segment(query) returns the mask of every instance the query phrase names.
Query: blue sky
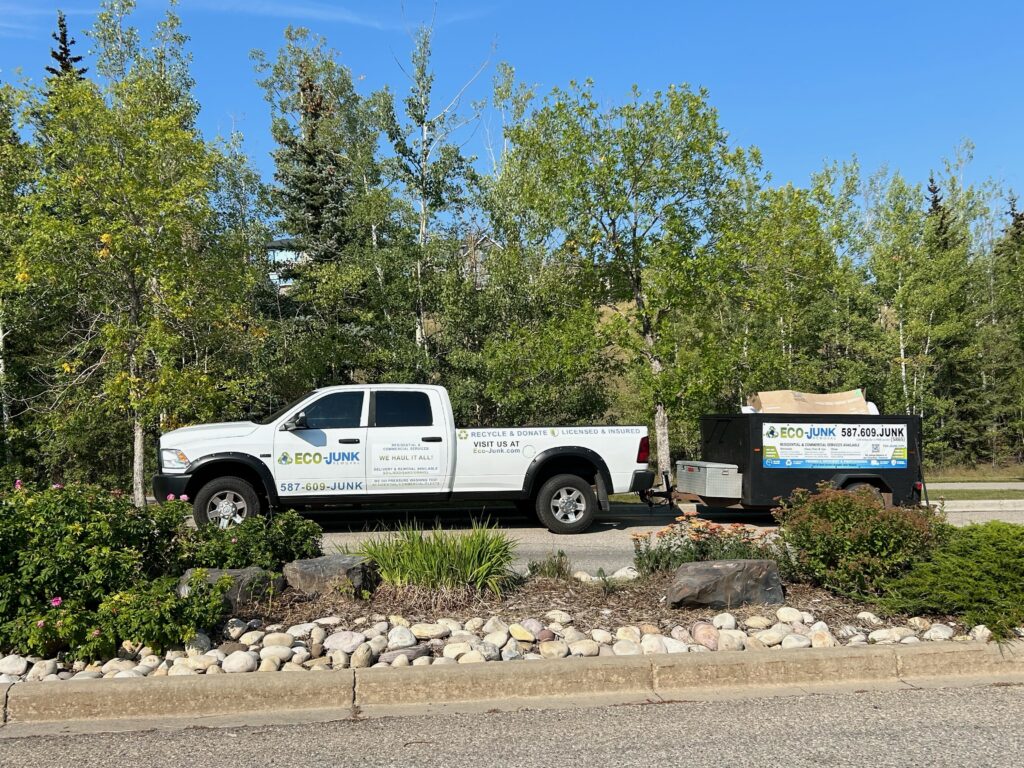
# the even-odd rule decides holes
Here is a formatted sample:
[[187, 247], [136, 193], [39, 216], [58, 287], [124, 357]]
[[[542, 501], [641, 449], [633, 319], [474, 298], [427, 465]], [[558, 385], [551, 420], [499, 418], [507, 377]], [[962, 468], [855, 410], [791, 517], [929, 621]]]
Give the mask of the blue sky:
[[[272, 173], [267, 111], [248, 54], [252, 48], [277, 49], [286, 24], [305, 25], [326, 36], [368, 91], [387, 83], [401, 92], [406, 84], [395, 59], [407, 60], [412, 28], [436, 13], [435, 59], [438, 97], [452, 95], [485, 59], [512, 62], [522, 80], [537, 84], [542, 92], [573, 79], [594, 78], [600, 98], [610, 104], [622, 100], [634, 82], [647, 91], [682, 82], [706, 86], [735, 142], [760, 147], [775, 182], [803, 183], [826, 160], [858, 156], [866, 172], [887, 165], [921, 181], [966, 137], [977, 145], [969, 180], [993, 178], [1007, 188], [1024, 189], [1024, 101], [1021, 97], [1023, 2], [694, 2], [570, 3], [494, 0], [437, 0], [383, 0], [375, 2], [312, 0], [181, 0], [178, 10], [191, 41], [203, 130], [210, 136], [236, 128], [245, 134], [247, 149], [265, 175]], [[90, 46], [84, 31], [91, 23], [99, 0], [0, 0], [0, 79], [13, 79], [17, 68], [38, 81], [46, 64], [55, 8], [64, 7], [82, 53]], [[163, 12], [163, 0], [141, 0], [134, 20], [145, 32]], [[494, 64], [470, 90], [470, 98], [487, 96]], [[465, 137], [471, 150], [483, 155], [483, 129]]]

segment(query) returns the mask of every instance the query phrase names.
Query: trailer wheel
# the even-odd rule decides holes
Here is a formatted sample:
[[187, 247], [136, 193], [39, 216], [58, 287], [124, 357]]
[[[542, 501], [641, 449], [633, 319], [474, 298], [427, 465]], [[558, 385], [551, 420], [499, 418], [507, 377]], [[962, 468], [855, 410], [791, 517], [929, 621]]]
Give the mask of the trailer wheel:
[[573, 474], [561, 474], [553, 477], [543, 484], [537, 496], [535, 508], [540, 522], [552, 532], [558, 534], [567, 534], [578, 533], [586, 530], [593, 524], [598, 504], [597, 496], [591, 484], [583, 478]]
[[864, 482], [853, 482], [844, 487], [843, 490], [850, 493], [855, 493], [866, 492], [870, 493], [871, 497], [881, 505], [884, 505], [884, 498], [881, 490], [876, 486], [870, 483]]

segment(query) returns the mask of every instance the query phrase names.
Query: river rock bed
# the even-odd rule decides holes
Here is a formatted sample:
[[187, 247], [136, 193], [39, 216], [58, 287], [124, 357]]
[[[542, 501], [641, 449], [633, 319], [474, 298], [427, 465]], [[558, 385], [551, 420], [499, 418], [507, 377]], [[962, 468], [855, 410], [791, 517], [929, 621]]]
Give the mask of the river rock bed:
[[861, 612], [853, 623], [831, 627], [808, 612], [787, 606], [741, 619], [725, 611], [685, 625], [665, 621], [614, 626], [578, 627], [571, 615], [562, 610], [550, 610], [540, 618], [471, 617], [463, 620], [441, 617], [433, 621], [411, 622], [402, 616], [367, 615], [346, 622], [339, 616], [327, 616], [295, 625], [263, 625], [262, 620], [229, 619], [216, 641], [202, 632], [184, 646], [161, 654], [125, 642], [117, 658], [91, 663], [10, 655], [0, 658], [0, 683], [270, 672], [308, 672], [350, 668], [372, 668], [507, 662], [580, 657], [721, 652], [767, 649], [780, 652], [805, 648], [945, 642], [989, 642], [992, 633], [982, 624], [969, 629], [914, 616], [902, 625], [887, 624], [870, 612]]

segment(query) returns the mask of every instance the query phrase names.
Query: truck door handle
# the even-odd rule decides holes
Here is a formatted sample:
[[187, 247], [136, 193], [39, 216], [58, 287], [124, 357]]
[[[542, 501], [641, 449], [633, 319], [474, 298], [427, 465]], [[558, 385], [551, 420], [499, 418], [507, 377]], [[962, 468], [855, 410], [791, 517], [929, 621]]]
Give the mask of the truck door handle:
[[360, 439], [356, 438], [342, 438], [338, 440], [339, 444], [356, 444], [360, 443]]
[[422, 438], [423, 442], [435, 443], [442, 442], [442, 437], [438, 436], [427, 436]]

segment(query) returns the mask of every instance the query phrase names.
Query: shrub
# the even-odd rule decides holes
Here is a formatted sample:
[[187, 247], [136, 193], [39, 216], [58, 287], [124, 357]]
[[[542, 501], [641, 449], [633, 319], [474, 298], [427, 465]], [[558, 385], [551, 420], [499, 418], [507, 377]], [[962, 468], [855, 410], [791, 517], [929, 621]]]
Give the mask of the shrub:
[[947, 534], [948, 528], [941, 513], [922, 507], [885, 507], [872, 488], [849, 492], [823, 486], [815, 493], [800, 489], [774, 512], [780, 524], [780, 538], [788, 549], [796, 575], [838, 593], [850, 596], [872, 596], [880, 594], [886, 581], [899, 575], [927, 556]]
[[550, 553], [541, 561], [529, 561], [528, 566], [528, 572], [531, 577], [535, 577], [566, 580], [571, 579], [571, 561], [562, 549], [555, 553]]
[[321, 540], [322, 530], [315, 522], [302, 518], [297, 512], [289, 510], [271, 516], [255, 516], [247, 518], [239, 525], [229, 529], [221, 529], [214, 525], [204, 526], [195, 531], [181, 557], [185, 567], [225, 568], [239, 568], [257, 566], [270, 570], [280, 570], [287, 561], [322, 556]]
[[403, 526], [393, 532], [365, 541], [359, 553], [375, 562], [382, 582], [397, 587], [417, 586], [438, 590], [457, 590], [489, 591], [497, 596], [505, 590], [513, 577], [511, 566], [517, 546], [507, 534], [492, 527], [474, 525], [473, 529], [467, 533], [445, 531], [436, 528], [428, 533], [414, 527]]
[[699, 561], [727, 559], [765, 559], [784, 560], [784, 551], [764, 533], [753, 530], [741, 524], [723, 525], [697, 518], [697, 512], [688, 512], [676, 518], [676, 522], [652, 534], [637, 534], [633, 535], [634, 551], [634, 565], [639, 573], [647, 575], [661, 571], [673, 571], [684, 563]]
[[[124, 633], [150, 623], [144, 614], [159, 603], [159, 610], [180, 619], [166, 632], [183, 631], [178, 643], [201, 626], [194, 623], [211, 615], [204, 603], [213, 592], [204, 589], [187, 599], [177, 598], [172, 584], [181, 567], [181, 554], [193, 534], [184, 524], [186, 505], [175, 503], [138, 509], [126, 497], [89, 486], [54, 487], [39, 491], [26, 487], [0, 496], [0, 647], [15, 647], [24, 652], [51, 654], [69, 647], [73, 654], [111, 653], [120, 640], [172, 642], [170, 634], [160, 636], [151, 631], [139, 637]], [[138, 599], [116, 598], [120, 595], [137, 595]]]
[[997, 637], [1011, 637], [1015, 627], [1024, 626], [1024, 526], [1000, 522], [981, 523], [950, 531], [947, 541], [937, 548], [929, 559], [916, 563], [906, 574], [887, 583], [885, 597], [880, 601], [883, 606], [892, 610], [914, 613], [951, 614], [960, 616], [966, 624], [986, 624]]

